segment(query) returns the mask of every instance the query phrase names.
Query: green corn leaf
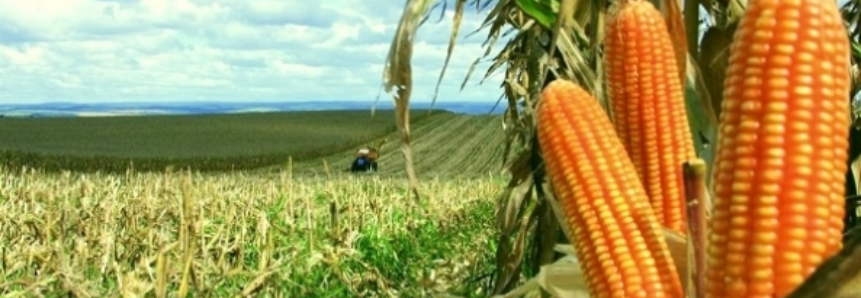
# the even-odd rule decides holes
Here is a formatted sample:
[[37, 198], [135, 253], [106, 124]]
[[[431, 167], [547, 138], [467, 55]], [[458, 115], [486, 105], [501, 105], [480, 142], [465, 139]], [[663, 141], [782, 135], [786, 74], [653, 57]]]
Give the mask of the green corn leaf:
[[560, 5], [560, 0], [515, 0], [516, 4], [521, 8], [521, 10], [541, 24], [544, 28], [552, 28], [556, 21]]

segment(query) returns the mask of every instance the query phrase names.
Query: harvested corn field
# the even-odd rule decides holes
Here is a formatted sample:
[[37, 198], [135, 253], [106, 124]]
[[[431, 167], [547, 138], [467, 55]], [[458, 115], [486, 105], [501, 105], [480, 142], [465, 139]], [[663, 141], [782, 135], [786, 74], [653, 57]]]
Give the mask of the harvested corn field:
[[[356, 150], [325, 152], [329, 156], [295, 161], [255, 170], [215, 171], [137, 171], [130, 169], [123, 173], [99, 173], [95, 171], [50, 171], [21, 167], [0, 167], [0, 236], [0, 276], [0, 295], [7, 297], [54, 296], [69, 293], [77, 297], [107, 297], [121, 295], [168, 297], [232, 297], [249, 294], [277, 297], [376, 297], [385, 296], [420, 297], [447, 293], [469, 298], [488, 292], [493, 266], [492, 257], [494, 200], [504, 188], [501, 147], [503, 135], [499, 130], [500, 116], [477, 116], [437, 113], [415, 122], [414, 139], [418, 167], [424, 176], [421, 202], [408, 198], [403, 172], [403, 156], [397, 146], [397, 134], [382, 135], [393, 140], [382, 148], [381, 172], [353, 174], [343, 172]], [[312, 151], [319, 148], [311, 133], [296, 134], [290, 151]], [[111, 118], [115, 124], [127, 120], [137, 124], [147, 119]], [[356, 144], [379, 142], [380, 138], [367, 136]], [[230, 115], [211, 120], [238, 118]]]
[[234, 297], [248, 294], [257, 297], [378, 297], [382, 296], [423, 297], [446, 293], [472, 297], [485, 291], [492, 268], [493, 202], [505, 183], [500, 177], [459, 180], [425, 180], [426, 205], [405, 199], [402, 178], [345, 177], [335, 180], [294, 176], [286, 172], [277, 175], [236, 173], [220, 174], [159, 173], [101, 174], [52, 174], [4, 169], [0, 172], [0, 252], [0, 294], [4, 297], [71, 296], [78, 297]]

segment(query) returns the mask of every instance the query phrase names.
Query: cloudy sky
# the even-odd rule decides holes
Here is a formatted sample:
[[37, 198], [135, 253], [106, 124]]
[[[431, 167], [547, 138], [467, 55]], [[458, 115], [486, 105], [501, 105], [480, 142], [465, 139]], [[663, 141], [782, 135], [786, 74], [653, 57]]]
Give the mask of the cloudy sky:
[[[329, 0], [319, 1], [271, 0], [0, 0], [0, 103], [33, 103], [58, 101], [89, 102], [140, 101], [245, 101], [346, 100], [371, 101], [381, 91], [382, 68], [404, 1], [380, 0]], [[459, 87], [469, 65], [482, 54], [483, 32], [466, 39], [466, 33], [477, 30], [484, 15], [471, 10], [465, 18], [460, 41], [439, 94], [439, 101], [495, 101], [499, 95], [499, 76], [478, 86], [487, 64], [482, 64], [464, 91], [460, 92]], [[450, 13], [438, 22], [439, 8], [430, 22], [421, 28], [414, 56], [415, 88], [414, 101], [429, 101], [442, 64], [451, 28]], [[380, 100], [391, 100], [384, 93]]]
[[[0, 0], [0, 103], [145, 101], [206, 101], [373, 100], [380, 91], [382, 67], [405, 0], [328, 0], [310, 1], [288, 0]], [[488, 64], [481, 64], [465, 90], [460, 91], [459, 86], [470, 64], [483, 53], [484, 31], [467, 38], [465, 34], [478, 28], [485, 14], [471, 10], [465, 18], [460, 42], [440, 90], [439, 101], [495, 101], [499, 95], [500, 75], [478, 84]], [[429, 101], [444, 58], [451, 25], [449, 12], [440, 22], [437, 17], [421, 28], [414, 56], [415, 89], [413, 99], [417, 101]], [[391, 100], [384, 93], [381, 100]]]

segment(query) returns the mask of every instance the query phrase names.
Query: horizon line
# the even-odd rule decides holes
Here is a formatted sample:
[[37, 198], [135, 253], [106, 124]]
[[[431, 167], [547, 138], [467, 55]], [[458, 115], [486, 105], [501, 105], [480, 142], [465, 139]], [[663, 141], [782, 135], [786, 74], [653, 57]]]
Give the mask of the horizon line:
[[[93, 101], [89, 102], [75, 101], [48, 101], [26, 102], [0, 103], [0, 106], [16, 106], [35, 105], [58, 104], [94, 105], [109, 104], [218, 104], [222, 103], [229, 104], [240, 104], [244, 103], [251, 104], [278, 104], [301, 103], [358, 103], [375, 105], [394, 105], [391, 100], [368, 101], [364, 100], [289, 100], [281, 101], [259, 100], [241, 101], [243, 100], [178, 100], [174, 101]], [[442, 100], [438, 100], [434, 102], [429, 100], [411, 100], [409, 104], [448, 104], [469, 103], [496, 104], [499, 100], [462, 100], [458, 101]]]

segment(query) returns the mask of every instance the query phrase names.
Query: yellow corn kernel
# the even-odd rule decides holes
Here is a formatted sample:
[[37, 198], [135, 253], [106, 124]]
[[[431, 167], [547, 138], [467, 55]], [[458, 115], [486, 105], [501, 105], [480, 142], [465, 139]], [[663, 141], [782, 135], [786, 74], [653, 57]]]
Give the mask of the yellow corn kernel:
[[774, 0], [753, 0], [749, 5], [738, 26], [731, 48], [720, 118], [714, 177], [715, 203], [710, 225], [706, 290], [708, 298], [785, 297], [806, 279], [821, 262], [839, 251], [843, 226], [844, 204], [844, 185], [848, 145], [849, 113], [849, 41], [835, 1], [809, 0], [778, 1]]
[[609, 119], [596, 100], [579, 86], [569, 81], [558, 80], [549, 84], [543, 91], [537, 114], [539, 144], [554, 193], [562, 206], [571, 240], [582, 266], [591, 297], [683, 297], [682, 288], [660, 224], [649, 205], [647, 196], [631, 162], [614, 131]]
[[684, 202], [683, 163], [696, 157], [684, 101], [683, 86], [680, 81], [673, 44], [661, 13], [649, 1], [635, 0], [626, 0], [613, 4], [606, 23], [605, 58], [608, 81], [608, 94], [612, 109], [615, 129], [633, 163], [649, 197], [651, 205], [661, 223], [670, 229], [686, 235], [686, 212]]

